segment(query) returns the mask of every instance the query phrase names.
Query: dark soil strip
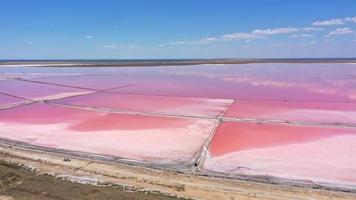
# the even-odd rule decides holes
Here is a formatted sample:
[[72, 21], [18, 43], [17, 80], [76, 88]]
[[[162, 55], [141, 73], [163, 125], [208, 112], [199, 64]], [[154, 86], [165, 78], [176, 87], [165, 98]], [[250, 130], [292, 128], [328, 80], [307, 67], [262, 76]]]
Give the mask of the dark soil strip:
[[50, 176], [44, 175], [38, 175], [35, 173], [19, 166], [0, 161], [0, 199], [5, 198], [3, 199], [34, 200], [110, 200], [108, 199], [117, 200], [147, 200], [151, 199], [160, 200], [172, 200], [179, 199], [173, 197], [145, 192], [139, 192], [125, 191], [117, 188], [96, 186], [91, 185], [79, 184], [66, 181]]

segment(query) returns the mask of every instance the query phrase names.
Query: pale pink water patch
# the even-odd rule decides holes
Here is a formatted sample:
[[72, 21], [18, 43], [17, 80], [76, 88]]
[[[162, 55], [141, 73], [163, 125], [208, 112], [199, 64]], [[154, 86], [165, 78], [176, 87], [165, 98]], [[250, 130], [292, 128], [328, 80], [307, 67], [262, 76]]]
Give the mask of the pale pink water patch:
[[[335, 64], [331, 65], [325, 64], [250, 64], [248, 65], [230, 65], [208, 66], [164, 67], [109, 68], [113, 70], [108, 71], [108, 68], [93, 68], [89, 71], [79, 69], [71, 72], [82, 73], [105, 73], [108, 75], [88, 75], [35, 78], [31, 80], [77, 87], [88, 88], [97, 90], [101, 90], [115, 88], [110, 91], [157, 95], [210, 98], [221, 99], [225, 98], [228, 99], [277, 100], [300, 101], [335, 102], [356, 102], [356, 80], [346, 75], [353, 73], [354, 69], [343, 65]], [[336, 78], [331, 75], [337, 75]], [[123, 86], [133, 85], [129, 87]]]
[[20, 141], [39, 146], [75, 151], [98, 154], [161, 164], [188, 164], [192, 162], [200, 148], [205, 142], [207, 137], [211, 133], [217, 122], [214, 120], [149, 116], [145, 115], [132, 115], [92, 111], [45, 104], [35, 104], [0, 111], [0, 137], [12, 140]]
[[356, 187], [356, 156], [352, 150], [356, 143], [356, 129], [352, 128], [338, 128], [311, 126], [307, 126], [272, 124], [263, 124], [236, 122], [224, 122], [219, 128], [213, 139], [206, 158], [203, 165], [203, 169], [222, 173], [240, 175], [254, 175], [273, 176], [281, 178], [295, 179], [320, 183], [337, 184]]
[[287, 102], [265, 101], [236, 101], [229, 109], [225, 116], [231, 118], [242, 118], [262, 120], [280, 120], [284, 121], [307, 122], [317, 123], [334, 124], [349, 124], [356, 125], [356, 103], [329, 103], [307, 102]]
[[69, 105], [96, 108], [103, 108], [134, 112], [145, 112], [158, 114], [190, 116], [205, 117], [216, 117], [222, 114], [225, 110], [232, 102], [232, 100], [224, 99], [189, 98], [187, 97], [169, 97], [161, 96], [139, 95], [129, 94], [111, 93], [102, 92], [56, 100], [52, 102]]
[[6, 95], [0, 94], [0, 109], [3, 108], [16, 105], [22, 103], [26, 101], [24, 100], [23, 99], [10, 96]]
[[90, 93], [91, 91], [80, 89], [72, 88], [57, 86], [46, 84], [35, 83], [31, 82], [15, 80], [4, 80], [0, 82], [0, 92], [28, 99], [37, 100], [47, 100], [56, 98], [60, 98], [73, 95], [84, 94]]
[[286, 79], [277, 80], [273, 79], [265, 79], [251, 75], [238, 77], [222, 76], [195, 76], [163, 76], [155, 77], [143, 76], [138, 78], [132, 77], [124, 77], [134, 86], [109, 90], [113, 92], [121, 92], [142, 94], [171, 96], [190, 97], [212, 98], [223, 99], [252, 100], [305, 101], [328, 102], [352, 102], [356, 103], [356, 81], [347, 79], [337, 80], [313, 79], [300, 80]]
[[37, 81], [55, 84], [65, 85], [68, 86], [86, 88], [96, 90], [101, 90], [120, 87], [126, 86], [131, 84], [128, 81], [127, 77], [118, 76], [106, 75], [81, 75], [77, 76], [72, 76], [50, 77], [46, 77], [33, 79], [31, 80]]
[[3, 79], [3, 80], [10, 79], [39, 79], [48, 77], [52, 77], [67, 76], [73, 76], [77, 74], [73, 74], [69, 73], [68, 74], [62, 73], [33, 73], [29, 72], [31, 73], [13, 73], [1, 74], [0, 76], [0, 80]]

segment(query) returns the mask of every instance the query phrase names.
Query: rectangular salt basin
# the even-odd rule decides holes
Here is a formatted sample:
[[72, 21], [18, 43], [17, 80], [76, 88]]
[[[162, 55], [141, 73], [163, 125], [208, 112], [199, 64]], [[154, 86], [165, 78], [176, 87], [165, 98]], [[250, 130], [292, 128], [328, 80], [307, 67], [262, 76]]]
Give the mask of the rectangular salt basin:
[[54, 84], [64, 85], [66, 86], [77, 87], [86, 89], [99, 90], [118, 88], [130, 85], [130, 83], [126, 81], [128, 79], [121, 76], [103, 75], [77, 75], [75, 76], [69, 76], [51, 77], [35, 78], [30, 80], [36, 81]]
[[12, 106], [25, 102], [25, 100], [23, 99], [18, 98], [6, 95], [0, 94], [0, 109], [2, 108], [6, 108]]
[[224, 99], [249, 100], [261, 100], [265, 101], [269, 100], [284, 101], [303, 101], [326, 102], [351, 102], [356, 103], [356, 80], [348, 79], [333, 79], [329, 80], [321, 79], [308, 79], [304, 80], [300, 79], [295, 80], [293, 79], [277, 80], [254, 77], [253, 74], [239, 77], [198, 75], [194, 76], [143, 76], [135, 78], [134, 76], [124, 77], [132, 86], [123, 88], [119, 88], [108, 90], [114, 92], [170, 96], [209, 98]]
[[262, 124], [242, 122], [224, 122], [219, 128], [212, 141], [202, 167], [205, 170], [217, 172], [232, 175], [274, 176], [280, 178], [301, 180], [309, 182], [356, 187], [356, 155], [353, 150], [356, 145], [356, 128], [337, 128], [313, 126], [302, 126], [282, 124]]
[[[83, 75], [75, 76], [52, 77], [36, 78], [30, 80], [92, 89], [96, 90], [113, 89], [110, 91], [155, 95], [210, 98], [221, 99], [227, 99], [274, 100], [303, 101], [330, 102], [352, 102], [356, 103], [356, 80], [349, 77], [355, 72], [354, 67], [347, 64], [291, 64], [287, 63], [279, 64], [260, 64], [234, 65], [212, 65], [169, 67], [123, 67], [75, 68], [10, 68], [15, 71], [19, 71], [49, 73], [78, 73]], [[133, 86], [125, 87], [129, 85]]]
[[71, 96], [90, 93], [92, 91], [86, 90], [73, 88], [51, 85], [47, 84], [35, 83], [26, 81], [12, 80], [4, 80], [0, 82], [0, 92], [8, 94], [27, 99], [36, 100], [46, 100]]
[[165, 117], [161, 117], [142, 115], [132, 115], [92, 111], [47, 104], [33, 104], [0, 111], [0, 137], [11, 140], [19, 141], [38, 146], [97, 154], [159, 164], [186, 165], [191, 164], [204, 143], [216, 125], [216, 120]]
[[299, 122], [307, 122], [329, 124], [335, 124], [356, 125], [356, 103], [329, 103], [307, 102], [288, 102], [266, 101], [235, 101], [228, 111], [224, 117], [235, 118], [239, 118], [263, 120], [275, 120]]
[[91, 94], [56, 100], [52, 101], [61, 104], [76, 106], [95, 108], [100, 108], [113, 109], [121, 111], [136, 112], [143, 112], [156, 114], [169, 115], [193, 116], [196, 117], [217, 117], [223, 114], [227, 108], [232, 102], [232, 100], [222, 99], [191, 98], [185, 97], [176, 97], [154, 96], [144, 95], [126, 94], [112, 93], [100, 92]]

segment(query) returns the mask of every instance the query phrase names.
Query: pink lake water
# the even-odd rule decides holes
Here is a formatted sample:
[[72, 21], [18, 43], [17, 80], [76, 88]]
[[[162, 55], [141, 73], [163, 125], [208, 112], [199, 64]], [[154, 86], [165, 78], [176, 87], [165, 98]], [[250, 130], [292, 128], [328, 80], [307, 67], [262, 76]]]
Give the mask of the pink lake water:
[[14, 80], [4, 80], [0, 82], [0, 92], [27, 99], [36, 100], [46, 100], [54, 98], [76, 95], [89, 93], [91, 91], [81, 89], [65, 87], [51, 85], [47, 84], [43, 84], [24, 81]]
[[290, 179], [304, 180], [308, 182], [321, 183], [332, 183], [354, 187], [356, 182], [356, 167], [356, 155], [353, 150], [356, 143], [356, 130], [353, 128], [338, 128], [311, 126], [304, 126], [281, 124], [262, 124], [243, 122], [224, 122], [219, 128], [213, 139], [204, 162], [203, 169], [211, 171], [220, 172], [229, 175], [252, 175], [273, 176]]
[[91, 94], [61, 99], [51, 101], [56, 103], [75, 106], [98, 108], [102, 108], [133, 112], [146, 112], [155, 114], [168, 115], [192, 116], [201, 117], [216, 117], [223, 114], [227, 108], [232, 102], [232, 100], [226, 99], [213, 99], [199, 98], [179, 97], [157, 96], [126, 94], [114, 93], [100, 92]]
[[32, 81], [36, 81], [49, 83], [75, 87], [91, 89], [98, 90], [103, 90], [107, 89], [118, 88], [131, 85], [129, 81], [119, 76], [101, 75], [79, 75], [77, 76], [65, 76], [47, 77], [33, 78]]
[[161, 77], [158, 79], [155, 77], [143, 77], [130, 79], [126, 80], [134, 85], [130, 87], [113, 89], [108, 91], [153, 95], [177, 96], [186, 97], [215, 98], [237, 99], [242, 100], [264, 100], [287, 101], [305, 101], [328, 102], [356, 102], [356, 80], [329, 80], [319, 79], [297, 80], [277, 80], [273, 79], [267, 80], [254, 77], [230, 77], [184, 76], [177, 77]]
[[249, 119], [264, 120], [278, 120], [294, 122], [309, 122], [316, 123], [339, 124], [345, 124], [356, 125], [356, 103], [333, 103], [311, 102], [289, 102], [267, 101], [236, 101], [228, 110], [225, 116], [231, 118]]
[[179, 118], [121, 114], [92, 111], [45, 104], [33, 104], [0, 111], [0, 127], [1, 125], [0, 137], [12, 140], [24, 142], [34, 145], [59, 149], [84, 152], [116, 157], [146, 162], [150, 162], [162, 164], [190, 164], [195, 157], [200, 148], [208, 136], [212, 131], [216, 124], [214, 120]]
[[0, 109], [3, 108], [16, 105], [21, 103], [24, 102], [24, 99], [22, 99], [11, 96], [0, 94]]
[[[0, 106], [23, 103], [21, 98], [46, 101], [35, 104], [23, 105], [0, 110], [0, 138], [19, 141], [38, 146], [97, 154], [155, 164], [192, 165], [205, 144], [209, 144], [209, 134], [213, 135], [211, 143], [200, 167], [202, 172], [217, 173], [224, 175], [241, 175], [264, 176], [338, 185], [356, 188], [356, 153], [354, 149], [356, 142], [356, 64], [339, 64], [266, 64], [176, 66], [150, 67], [93, 67], [89, 68], [61, 67], [0, 67], [0, 75], [9, 80], [0, 80], [0, 94], [9, 94], [0, 96]], [[264, 123], [238, 122], [238, 120], [263, 121]], [[278, 124], [270, 123], [274, 120], [279, 120]]]

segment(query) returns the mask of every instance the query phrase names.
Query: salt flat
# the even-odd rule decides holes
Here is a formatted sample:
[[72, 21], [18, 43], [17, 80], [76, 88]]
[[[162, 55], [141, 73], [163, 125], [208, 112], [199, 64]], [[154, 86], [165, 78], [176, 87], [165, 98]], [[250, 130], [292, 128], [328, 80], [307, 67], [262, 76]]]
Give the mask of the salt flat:
[[298, 183], [328, 187], [332, 189], [340, 188], [355, 189], [355, 167], [356, 158], [352, 147], [356, 145], [356, 117], [356, 79], [349, 74], [356, 74], [355, 66], [345, 63], [256, 63], [252, 64], [233, 64], [213, 65], [138, 67], [93, 67], [89, 68], [73, 67], [9, 67], [0, 68], [1, 76], [5, 78], [0, 81], [0, 136], [4, 142], [11, 142], [22, 147], [45, 150], [80, 156], [91, 155], [95, 158], [102, 156], [118, 162], [136, 164], [211, 176], [251, 179], [264, 182], [285, 183]]

